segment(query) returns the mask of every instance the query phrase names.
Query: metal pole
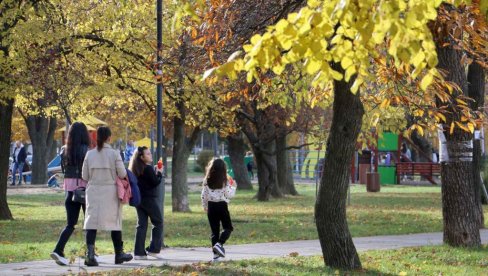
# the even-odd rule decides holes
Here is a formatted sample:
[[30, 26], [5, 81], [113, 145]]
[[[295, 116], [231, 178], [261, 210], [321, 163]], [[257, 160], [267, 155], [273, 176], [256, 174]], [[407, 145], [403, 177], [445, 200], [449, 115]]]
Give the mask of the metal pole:
[[[157, 129], [156, 140], [157, 138], [156, 157], [158, 161], [162, 157], [163, 128], [162, 122], [163, 110], [163, 104], [162, 100], [163, 88], [162, 79], [158, 79], [157, 84]], [[157, 0], [156, 8], [157, 16], [157, 57], [157, 73], [160, 77], [162, 74], [162, 59], [161, 55], [162, 45], [162, 17], [163, 11], [162, 0]], [[165, 185], [165, 181], [163, 176], [162, 183], [158, 186], [159, 198], [160, 207], [163, 219], [163, 229], [164, 229], [164, 207]], [[165, 248], [164, 239], [164, 230], [163, 230], [162, 237], [162, 248]]]
[[[150, 140], [151, 144], [150, 146], [151, 154], [154, 154], [155, 153], [154, 148], [154, 128], [155, 127], [151, 126], [150, 135]], [[153, 165], [155, 165], [157, 161], [158, 160], [153, 160]]]
[[[161, 79], [159, 79], [157, 83], [157, 143], [156, 156], [158, 161], [162, 156], [162, 108], [163, 110], [162, 103], [162, 92], [163, 88]], [[162, 0], [157, 0], [157, 74], [161, 76], [162, 72], [161, 62], [162, 60], [161, 56], [162, 44]]]
[[214, 157], [218, 157], [218, 135], [216, 131], [214, 134], [213, 141], [213, 143]]

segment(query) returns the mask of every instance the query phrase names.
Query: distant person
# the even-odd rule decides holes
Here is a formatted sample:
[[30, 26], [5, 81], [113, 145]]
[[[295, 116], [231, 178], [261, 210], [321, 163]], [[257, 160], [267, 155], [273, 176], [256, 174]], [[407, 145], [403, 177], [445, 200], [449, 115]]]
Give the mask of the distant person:
[[[248, 175], [252, 181], [254, 179], [253, 166], [253, 159], [251, 158], [249, 162], [246, 165], [248, 173]], [[247, 156], [249, 157], [252, 157], [252, 152], [247, 152]]]
[[131, 159], [133, 155], [135, 150], [136, 150], [134, 143], [132, 140], [129, 140], [126, 145], [126, 148], [124, 154], [125, 159], [123, 160], [126, 162], [130, 162]]
[[432, 154], [432, 162], [434, 163], [438, 163], [439, 161], [438, 162], [438, 158], [439, 160], [438, 155], [436, 151], [433, 151]]
[[384, 164], [387, 166], [390, 166], [391, 164], [391, 153], [389, 152], [387, 152], [385, 156], [385, 160]]
[[401, 150], [401, 159], [400, 157], [401, 162], [412, 162], [411, 159], [412, 158], [410, 149], [407, 147], [406, 143], [402, 143]]
[[[134, 258], [137, 260], [146, 260], [148, 255], [156, 258], [160, 258], [159, 254], [162, 247], [163, 223], [163, 217], [158, 200], [158, 191], [157, 187], [161, 184], [163, 168], [158, 168], [157, 165], [153, 167], [153, 159], [151, 151], [146, 147], [138, 147], [133, 156], [130, 162], [129, 169], [137, 178], [139, 187], [141, 194], [141, 201], [140, 205], [136, 207], [137, 215], [137, 224], [135, 241]], [[148, 218], [151, 220], [152, 228], [151, 242], [146, 249], [145, 245], [148, 223]]]
[[[412, 162], [411, 159], [411, 152], [408, 148], [406, 144], [407, 143], [402, 143], [401, 150], [400, 162]], [[405, 180], [408, 178], [407, 175], [408, 174], [403, 174], [403, 180]]]
[[12, 155], [13, 161], [12, 177], [12, 181], [11, 186], [15, 186], [16, 175], [17, 171], [19, 174], [19, 178], [18, 185], [21, 185], [22, 181], [22, 177], [23, 171], [27, 156], [27, 153], [25, 148], [21, 142], [22, 141], [15, 141], [16, 147], [15, 147]]
[[80, 187], [86, 187], [87, 183], [81, 176], [83, 161], [91, 143], [88, 131], [86, 125], [80, 122], [75, 122], [69, 128], [66, 145], [62, 147], [60, 154], [61, 160], [61, 168], [64, 175], [65, 205], [67, 220], [67, 224], [61, 233], [58, 241], [54, 250], [50, 255], [58, 265], [69, 265], [69, 262], [66, 258], [64, 252], [65, 246], [75, 229], [80, 213], [81, 208], [85, 214], [85, 205], [79, 202], [73, 201], [73, 197], [74, 191]]
[[84, 228], [86, 231], [86, 237], [87, 251], [85, 259], [85, 265], [90, 266], [99, 266], [95, 255], [95, 243], [98, 230], [103, 230], [110, 231], [115, 253], [115, 264], [120, 264], [132, 260], [133, 255], [124, 253], [123, 249], [122, 230], [122, 206], [117, 193], [116, 177], [125, 178], [127, 173], [122, 160], [118, 151], [113, 149], [109, 144], [111, 137], [111, 130], [107, 127], [99, 127], [97, 130], [97, 147], [87, 152], [82, 169], [82, 178], [88, 182], [86, 192], [86, 215], [84, 223]]
[[[225, 250], [223, 246], [230, 236], [233, 229], [231, 218], [228, 209], [228, 204], [231, 198], [235, 195], [236, 187], [235, 181], [229, 176], [227, 176], [227, 171], [225, 163], [222, 159], [212, 159], [209, 163], [206, 170], [206, 175], [203, 183], [203, 187], [201, 195], [203, 208], [207, 214], [208, 219], [212, 233], [211, 238], [212, 249], [214, 254], [213, 259], [215, 261], [225, 257]], [[220, 224], [222, 223], [223, 232], [220, 234]]]

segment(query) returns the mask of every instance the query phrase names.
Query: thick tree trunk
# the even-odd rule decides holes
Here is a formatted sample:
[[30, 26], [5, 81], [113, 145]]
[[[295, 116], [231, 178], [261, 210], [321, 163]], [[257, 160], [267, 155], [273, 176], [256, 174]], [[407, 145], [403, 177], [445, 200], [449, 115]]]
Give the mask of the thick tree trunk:
[[11, 130], [13, 111], [14, 103], [14, 99], [1, 99], [6, 102], [4, 104], [0, 103], [0, 171], [0, 220], [9, 220], [14, 219], [8, 205], [7, 198], [7, 181], [9, 166], [9, 160], [11, 144]]
[[235, 135], [231, 135], [227, 137], [228, 145], [228, 151], [234, 174], [234, 178], [238, 185], [238, 189], [252, 190], [252, 185], [250, 179], [248, 175], [247, 168], [244, 162], [245, 152], [245, 145], [242, 133]]
[[185, 132], [185, 123], [182, 119], [175, 117], [174, 120], [174, 140], [172, 162], [172, 173], [171, 177], [172, 181], [172, 212], [190, 212], [188, 197], [187, 170], [190, 151], [187, 146]]
[[48, 117], [40, 115], [30, 115], [24, 118], [32, 144], [33, 151], [32, 156], [32, 173], [31, 184], [46, 184], [48, 179], [47, 170], [47, 166], [50, 160], [50, 157], [54, 140], [54, 136], [57, 124], [57, 119], [54, 117]]
[[[335, 81], [334, 91], [333, 116], [328, 143], [330, 147], [329, 154], [326, 158], [315, 207], [316, 224], [325, 264], [331, 267], [343, 269], [361, 269], [361, 263], [350, 233], [346, 217], [346, 204], [347, 192], [350, 180], [350, 166], [359, 132], [360, 132], [364, 110], [359, 96], [359, 92], [355, 95], [350, 92], [350, 83]], [[336, 64], [336, 70], [340, 70]]]
[[[484, 108], [485, 84], [485, 73], [483, 68], [478, 63], [474, 62], [469, 66], [468, 73], [468, 96], [475, 100], [471, 104], [471, 108], [476, 111], [484, 112], [478, 108]], [[475, 196], [477, 203], [477, 207], [476, 209], [479, 226], [479, 228], [484, 228], [484, 216], [483, 212], [481, 187], [482, 183], [480, 177], [482, 165], [482, 153], [481, 140], [476, 138], [473, 142], [473, 168], [474, 188]]]
[[[480, 246], [480, 241], [479, 222], [477, 218], [477, 201], [475, 197], [474, 187], [472, 155], [472, 146], [471, 142], [473, 135], [458, 128], [451, 135], [447, 126], [444, 132], [446, 139], [446, 143], [449, 160], [441, 164], [443, 218], [444, 226], [444, 242], [453, 246]], [[448, 72], [445, 79], [453, 82], [459, 85], [462, 89], [461, 94], [467, 90], [467, 84], [465, 70], [461, 62], [462, 52], [454, 49], [450, 46], [444, 47], [439, 46], [437, 50], [439, 62], [438, 67]], [[459, 114], [453, 113], [447, 117], [446, 125], [450, 126], [451, 122], [459, 119]]]
[[254, 151], [257, 167], [258, 184], [259, 188], [256, 197], [259, 201], [269, 201], [271, 196], [278, 198], [283, 196], [277, 184], [277, 168], [275, 155], [270, 154], [275, 152], [275, 140], [262, 145], [259, 149], [255, 147]]
[[277, 179], [278, 185], [281, 191], [285, 195], [299, 195], [295, 187], [293, 178], [293, 174], [287, 148], [286, 136], [283, 135], [276, 138], [276, 151], [277, 173]]

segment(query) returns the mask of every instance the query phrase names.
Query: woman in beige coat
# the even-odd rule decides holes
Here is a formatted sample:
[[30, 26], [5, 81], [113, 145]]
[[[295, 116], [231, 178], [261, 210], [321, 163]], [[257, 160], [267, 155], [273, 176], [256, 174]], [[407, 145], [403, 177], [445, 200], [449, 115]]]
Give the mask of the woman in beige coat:
[[117, 150], [113, 150], [109, 144], [111, 136], [111, 130], [107, 127], [99, 127], [97, 130], [97, 148], [87, 152], [83, 165], [82, 172], [82, 178], [88, 182], [86, 193], [86, 216], [84, 224], [84, 228], [86, 231], [87, 255], [85, 259], [85, 265], [90, 266], [99, 266], [95, 258], [95, 243], [97, 230], [110, 230], [115, 252], [115, 264], [120, 264], [132, 260], [132, 255], [123, 252], [122, 229], [122, 206], [117, 195], [116, 177], [124, 178], [126, 175], [126, 171], [120, 155]]

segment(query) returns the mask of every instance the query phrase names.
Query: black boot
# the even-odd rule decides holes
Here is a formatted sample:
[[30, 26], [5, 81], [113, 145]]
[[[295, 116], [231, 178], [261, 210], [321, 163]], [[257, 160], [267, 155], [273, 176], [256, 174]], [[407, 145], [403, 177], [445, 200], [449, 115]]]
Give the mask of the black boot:
[[115, 264], [121, 264], [124, 262], [132, 261], [133, 257], [131, 254], [124, 253], [123, 248], [123, 242], [120, 246], [116, 246], [114, 247], [115, 251]]
[[99, 265], [95, 257], [95, 246], [93, 245], [87, 245], [87, 251], [85, 259], [85, 262], [84, 262], [86, 266], [97, 266]]

